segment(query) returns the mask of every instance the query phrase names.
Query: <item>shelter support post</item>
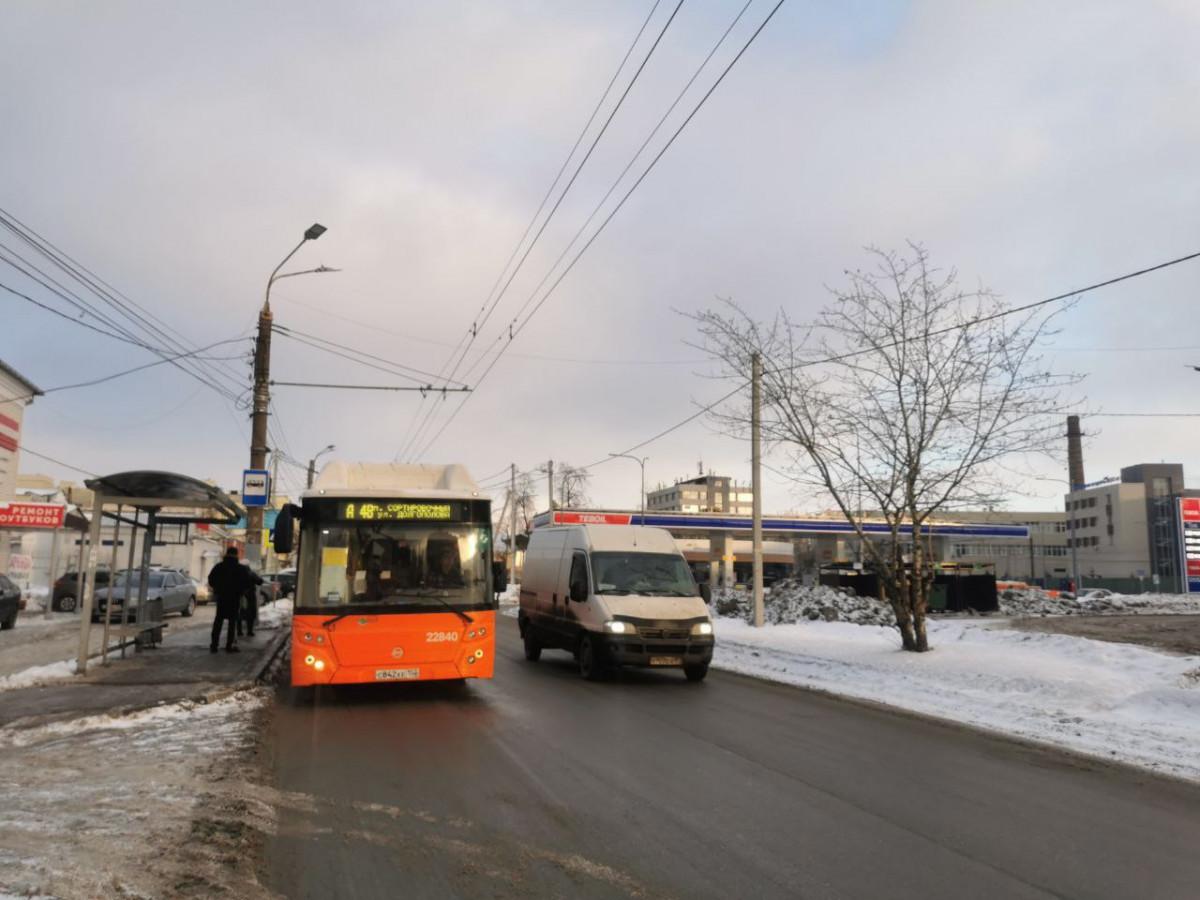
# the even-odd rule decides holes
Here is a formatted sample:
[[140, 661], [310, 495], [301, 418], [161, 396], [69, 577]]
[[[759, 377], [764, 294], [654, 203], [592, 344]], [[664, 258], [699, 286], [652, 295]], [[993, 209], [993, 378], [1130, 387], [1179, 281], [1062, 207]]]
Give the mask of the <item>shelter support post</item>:
[[54, 589], [60, 549], [62, 531], [61, 527], [53, 530], [48, 571], [48, 593], [44, 605], [44, 618], [50, 618], [53, 602]]
[[106, 664], [110, 637], [110, 630], [114, 591], [117, 574], [120, 529], [123, 506], [118, 503], [116, 516], [114, 520], [110, 566], [109, 585], [107, 591], [107, 602], [105, 608], [101, 660], [102, 665]]
[[76, 673], [82, 675], [86, 673], [87, 662], [90, 646], [90, 634], [91, 620], [94, 601], [95, 573], [97, 550], [100, 544], [100, 534], [104, 503], [104, 495], [96, 489], [93, 510], [93, 515], [88, 535], [88, 551], [86, 555], [86, 572], [81, 570], [80, 575], [83, 585], [80, 608], [80, 642], [77, 660]]

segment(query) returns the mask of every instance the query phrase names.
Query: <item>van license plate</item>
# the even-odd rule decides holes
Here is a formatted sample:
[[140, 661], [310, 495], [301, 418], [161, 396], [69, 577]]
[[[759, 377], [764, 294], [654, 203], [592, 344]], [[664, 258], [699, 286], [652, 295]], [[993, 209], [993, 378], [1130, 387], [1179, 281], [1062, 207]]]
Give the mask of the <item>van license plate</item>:
[[673, 656], [652, 656], [649, 661], [651, 666], [678, 666], [682, 665], [682, 658]]
[[414, 680], [420, 678], [420, 670], [417, 668], [408, 668], [406, 669], [384, 669], [376, 670], [375, 677], [377, 681]]

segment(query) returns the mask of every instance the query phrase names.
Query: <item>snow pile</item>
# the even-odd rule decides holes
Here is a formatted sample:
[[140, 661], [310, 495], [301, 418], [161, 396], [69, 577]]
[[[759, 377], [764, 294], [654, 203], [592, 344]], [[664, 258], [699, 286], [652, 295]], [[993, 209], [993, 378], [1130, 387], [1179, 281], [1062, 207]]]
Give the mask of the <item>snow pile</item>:
[[[789, 579], [778, 582], [764, 593], [764, 618], [767, 625], [793, 624], [806, 621], [846, 622], [862, 625], [893, 625], [895, 620], [893, 612], [887, 605], [871, 597], [862, 597], [823, 585], [807, 586], [798, 581]], [[714, 593], [713, 606], [717, 616], [734, 617], [752, 623], [753, 615], [752, 595], [749, 591], [733, 589], [719, 589]]]
[[0, 691], [29, 687], [72, 677], [76, 670], [76, 662], [73, 658], [49, 664], [34, 666], [4, 677], [0, 678]]
[[519, 603], [520, 587], [520, 583], [510, 583], [505, 591], [499, 595], [499, 604], [502, 606], [514, 606]]
[[1103, 758], [1114, 759], [1200, 781], [1200, 757], [1194, 749], [1200, 742], [1200, 656], [1176, 656], [1142, 647], [1061, 635], [1014, 631], [980, 619], [932, 619], [928, 626], [932, 651], [923, 655], [902, 652], [896, 629], [820, 621], [758, 629], [728, 617], [717, 621], [714, 667], [872, 701], [961, 722]]
[[1106, 597], [1086, 597], [1079, 599], [1054, 595], [1034, 587], [1016, 589], [1001, 590], [998, 595], [1000, 614], [1008, 616], [1088, 615], [1173, 614], [1200, 614], [1200, 596], [1169, 594], [1112, 594]]
[[256, 627], [263, 629], [270, 630], [286, 627], [290, 624], [293, 608], [293, 599], [279, 599], [268, 605], [259, 608]]

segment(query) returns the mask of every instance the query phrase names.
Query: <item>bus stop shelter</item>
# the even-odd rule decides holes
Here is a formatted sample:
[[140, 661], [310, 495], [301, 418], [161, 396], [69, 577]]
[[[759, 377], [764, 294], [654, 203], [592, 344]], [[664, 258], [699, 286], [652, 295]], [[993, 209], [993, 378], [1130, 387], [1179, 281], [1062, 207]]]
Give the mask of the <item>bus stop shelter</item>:
[[[148, 609], [147, 592], [153, 546], [172, 534], [185, 540], [191, 526], [202, 523], [228, 525], [236, 523], [243, 514], [240, 506], [222, 490], [195, 478], [171, 472], [140, 470], [120, 473], [88, 480], [84, 483], [94, 494], [89, 540], [83, 579], [79, 651], [75, 673], [85, 674], [89, 655], [93, 610], [95, 606], [95, 574], [99, 558], [102, 522], [106, 517], [114, 523], [112, 547], [110, 591], [114, 586], [118, 568], [118, 546], [121, 526], [128, 526], [132, 538], [140, 528], [143, 536], [135, 622], [128, 621], [130, 603], [128, 597], [122, 604], [122, 621], [116, 625], [111, 621], [113, 602], [106, 603], [102, 657], [106, 660], [110, 635], [115, 630], [123, 649], [129, 637], [148, 642], [158, 640], [162, 631], [161, 610]], [[133, 572], [135, 540], [131, 540], [126, 570]], [[129, 578], [125, 591], [133, 587]]]

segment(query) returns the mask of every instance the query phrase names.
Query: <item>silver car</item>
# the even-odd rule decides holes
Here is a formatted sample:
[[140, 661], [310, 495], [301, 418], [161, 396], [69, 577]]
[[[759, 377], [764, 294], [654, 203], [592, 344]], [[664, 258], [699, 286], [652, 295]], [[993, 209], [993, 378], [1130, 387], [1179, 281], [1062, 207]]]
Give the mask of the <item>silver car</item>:
[[[157, 599], [162, 600], [163, 614], [178, 613], [185, 617], [193, 616], [197, 602], [197, 596], [195, 588], [191, 581], [181, 573], [173, 570], [152, 570], [148, 573], [147, 600]], [[110, 587], [98, 592], [93, 618], [99, 620], [103, 618], [108, 604], [112, 603], [111, 620], [120, 620], [128, 594], [129, 600], [129, 620], [135, 619], [140, 585], [141, 571], [121, 571]]]

